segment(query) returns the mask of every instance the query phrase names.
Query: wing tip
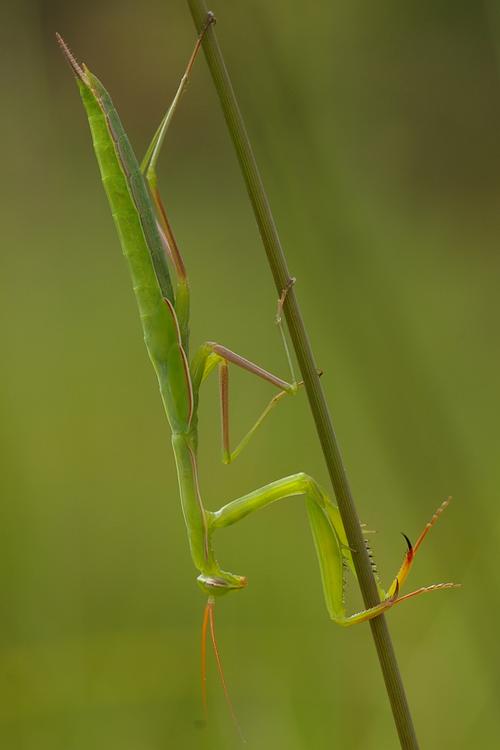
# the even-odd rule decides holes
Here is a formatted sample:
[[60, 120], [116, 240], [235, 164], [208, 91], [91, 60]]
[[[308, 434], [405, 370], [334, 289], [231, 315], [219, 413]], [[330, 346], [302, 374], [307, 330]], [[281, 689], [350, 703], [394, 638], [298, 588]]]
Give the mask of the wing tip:
[[83, 83], [87, 84], [86, 76], [82, 67], [78, 63], [76, 59], [72, 53], [69, 47], [61, 35], [57, 31], [55, 34], [57, 42], [65, 57], [67, 61], [74, 73]]

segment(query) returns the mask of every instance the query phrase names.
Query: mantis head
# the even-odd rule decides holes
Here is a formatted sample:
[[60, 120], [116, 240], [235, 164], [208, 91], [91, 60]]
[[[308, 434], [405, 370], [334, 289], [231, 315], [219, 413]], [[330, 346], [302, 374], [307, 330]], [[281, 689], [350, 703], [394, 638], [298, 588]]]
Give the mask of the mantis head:
[[222, 570], [218, 570], [210, 575], [202, 573], [196, 578], [204, 593], [208, 594], [211, 597], [218, 596], [236, 590], [244, 588], [247, 584], [247, 577], [236, 575]]

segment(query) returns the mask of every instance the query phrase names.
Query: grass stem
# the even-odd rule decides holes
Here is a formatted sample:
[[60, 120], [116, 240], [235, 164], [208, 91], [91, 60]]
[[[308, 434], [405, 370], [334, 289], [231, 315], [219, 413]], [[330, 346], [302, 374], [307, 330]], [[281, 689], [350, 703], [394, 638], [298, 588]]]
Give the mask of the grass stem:
[[[283, 304], [283, 310], [299, 365], [336, 498], [350, 547], [357, 552], [353, 556], [363, 600], [367, 608], [379, 603], [378, 594], [349, 483], [316, 365], [273, 217], [242, 117], [214, 29], [213, 24], [206, 34], [203, 43], [204, 51], [237, 155], [279, 296], [287, 289]], [[401, 676], [385, 617], [382, 615], [370, 621], [370, 625], [401, 745], [406, 750], [417, 750], [418, 744]], [[206, 20], [208, 11], [204, 0], [187, 0], [197, 29], [201, 30]]]

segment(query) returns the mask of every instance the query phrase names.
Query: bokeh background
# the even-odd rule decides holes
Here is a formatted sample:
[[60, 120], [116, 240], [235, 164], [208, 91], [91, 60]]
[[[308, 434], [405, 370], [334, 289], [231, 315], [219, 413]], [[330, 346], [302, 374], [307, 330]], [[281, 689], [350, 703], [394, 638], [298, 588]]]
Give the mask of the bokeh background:
[[[500, 8], [492, 2], [362, 0], [306, 3], [213, 1], [220, 37], [274, 210], [333, 413], [361, 518], [378, 531], [372, 545], [385, 582], [396, 572], [404, 549], [401, 530], [414, 538], [444, 496], [453, 495], [454, 502], [424, 547], [411, 579], [413, 586], [448, 580], [462, 581], [463, 589], [415, 599], [388, 615], [422, 748], [495, 747], [497, 739], [499, 672], [499, 468]], [[240, 746], [210, 659], [210, 721], [203, 727], [199, 685], [199, 645], [203, 600], [197, 587], [180, 510], [168, 429], [143, 345], [127, 272], [99, 179], [87, 126], [74, 83], [53, 39], [57, 29], [110, 90], [135, 147], [141, 154], [175, 89], [195, 38], [191, 18], [182, 0], [78, 2], [18, 0], [2, 4], [2, 194], [0, 426], [0, 745], [11, 750], [158, 750], [162, 748], [235, 748]], [[248, 590], [221, 601], [217, 609], [218, 635], [233, 699], [250, 748], [394, 748], [398, 745], [368, 626], [345, 631], [329, 623], [303, 504], [295, 498], [218, 535], [220, 563], [250, 578]], [[161, 160], [162, 186], [192, 282], [192, 341], [216, 339], [285, 376], [286, 364], [273, 321], [276, 298], [251, 211], [204, 60], [198, 62]], [[304, 396], [282, 404], [239, 460], [228, 468], [220, 463], [216, 378], [206, 386], [201, 409], [200, 461], [203, 496], [211, 508], [280, 476], [303, 469], [329, 485]], [[233, 373], [233, 433], [243, 432], [271, 392], [242, 373]], [[348, 591], [352, 611], [361, 604], [354, 585]]]

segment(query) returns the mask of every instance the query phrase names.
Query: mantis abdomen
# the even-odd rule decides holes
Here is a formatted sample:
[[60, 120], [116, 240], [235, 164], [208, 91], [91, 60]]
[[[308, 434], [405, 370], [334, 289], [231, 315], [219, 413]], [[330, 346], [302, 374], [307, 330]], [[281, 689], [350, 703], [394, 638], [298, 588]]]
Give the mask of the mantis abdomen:
[[121, 242], [123, 252], [127, 259], [141, 319], [147, 349], [159, 376], [168, 359], [170, 345], [175, 336], [175, 324], [165, 304], [143, 227], [150, 225], [150, 219], [138, 210], [136, 195], [141, 193], [140, 184], [143, 179], [135, 157], [131, 161], [127, 152], [127, 173], [121, 153], [132, 151], [126, 135], [116, 113], [111, 123], [109, 114], [111, 102], [106, 107], [99, 89], [103, 90], [97, 79], [86, 70], [87, 81], [78, 81], [84, 105], [86, 109], [102, 180]]

